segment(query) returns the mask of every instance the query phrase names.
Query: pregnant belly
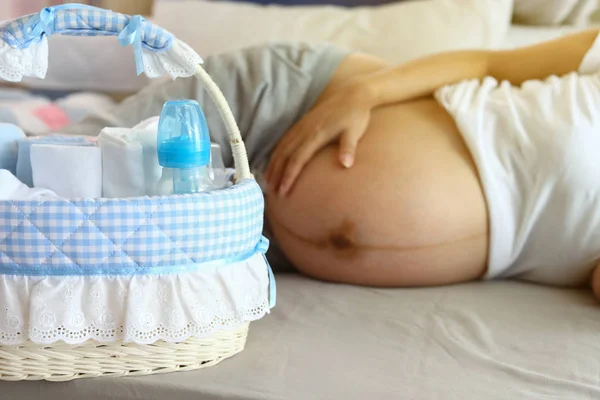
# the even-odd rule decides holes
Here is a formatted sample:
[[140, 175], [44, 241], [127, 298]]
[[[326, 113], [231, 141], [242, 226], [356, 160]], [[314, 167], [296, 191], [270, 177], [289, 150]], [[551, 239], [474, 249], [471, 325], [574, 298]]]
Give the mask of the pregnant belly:
[[359, 145], [354, 168], [342, 169], [337, 160], [335, 146], [325, 148], [308, 164], [291, 193], [283, 199], [270, 193], [267, 199], [267, 211], [276, 237], [285, 253], [298, 269], [314, 277], [332, 281], [366, 285], [395, 286], [437, 285], [479, 278], [485, 270], [487, 254], [487, 211], [479, 179], [471, 158], [450, 116], [434, 100], [422, 100], [374, 110], [367, 133]]

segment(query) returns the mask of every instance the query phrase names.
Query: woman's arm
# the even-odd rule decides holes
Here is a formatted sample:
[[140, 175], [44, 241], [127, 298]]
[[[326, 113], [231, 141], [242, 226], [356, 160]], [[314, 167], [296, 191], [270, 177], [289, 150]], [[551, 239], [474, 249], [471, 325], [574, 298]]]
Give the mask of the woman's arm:
[[577, 70], [583, 58], [592, 45], [598, 34], [598, 30], [589, 30], [536, 45], [511, 50], [493, 51], [458, 51], [433, 55], [363, 77], [354, 82], [356, 91], [370, 100], [373, 107], [414, 99], [419, 97], [432, 95], [438, 88], [467, 79], [480, 79], [487, 76], [493, 77], [500, 81], [508, 81], [515, 85], [519, 85], [528, 80], [545, 78], [552, 75], [563, 75]]
[[288, 193], [302, 169], [318, 150], [332, 142], [339, 141], [339, 160], [347, 168], [353, 166], [355, 150], [369, 123], [371, 110], [377, 107], [432, 95], [440, 87], [469, 79], [479, 79], [488, 76], [517, 85], [532, 79], [542, 79], [552, 75], [562, 75], [577, 70], [583, 58], [594, 42], [599, 30], [590, 30], [531, 46], [512, 50], [492, 51], [481, 50], [451, 52], [428, 56], [402, 65], [381, 70], [377, 72], [359, 77], [349, 82], [328, 99], [305, 115], [280, 141], [273, 154], [266, 176], [271, 188], [283, 195]]

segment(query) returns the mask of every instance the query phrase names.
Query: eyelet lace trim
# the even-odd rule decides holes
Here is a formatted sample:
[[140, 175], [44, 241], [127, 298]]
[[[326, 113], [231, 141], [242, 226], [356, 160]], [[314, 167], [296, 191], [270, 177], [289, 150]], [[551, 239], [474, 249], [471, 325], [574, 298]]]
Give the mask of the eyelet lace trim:
[[17, 345], [29, 340], [37, 344], [50, 344], [60, 341], [70, 344], [80, 344], [88, 340], [103, 342], [122, 341], [148, 345], [157, 341], [179, 342], [191, 337], [209, 336], [220, 330], [233, 328], [243, 323], [259, 319], [269, 312], [269, 278], [263, 255], [258, 255], [246, 261], [199, 272], [151, 276], [147, 275], [106, 277], [36, 277], [0, 276], [0, 345]]
[[45, 78], [48, 67], [48, 45], [47, 38], [44, 36], [40, 42], [24, 49], [16, 49], [11, 47], [5, 42], [0, 39], [0, 79], [12, 82], [18, 82], [22, 81], [23, 77], [33, 77], [41, 79]]
[[152, 78], [156, 78], [167, 74], [174, 79], [178, 77], [189, 77], [195, 74], [197, 64], [203, 63], [202, 58], [184, 42], [174, 39], [172, 46], [168, 51], [161, 51], [155, 52], [145, 49], [143, 51], [143, 59], [145, 72], [148, 77]]

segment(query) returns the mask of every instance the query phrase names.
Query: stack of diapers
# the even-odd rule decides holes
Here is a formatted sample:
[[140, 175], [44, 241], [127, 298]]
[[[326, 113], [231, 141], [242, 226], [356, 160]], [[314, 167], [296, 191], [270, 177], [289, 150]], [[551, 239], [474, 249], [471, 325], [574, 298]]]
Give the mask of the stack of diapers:
[[[0, 124], [0, 198], [13, 200], [31, 198], [31, 196], [50, 195], [68, 199], [97, 198], [121, 198], [172, 194], [172, 188], [168, 191], [165, 182], [173, 183], [169, 178], [169, 170], [162, 168], [158, 162], [157, 147], [158, 116], [144, 121], [132, 128], [104, 128], [98, 137], [63, 135], [58, 134], [36, 137], [27, 137], [21, 129], [11, 124]], [[234, 170], [225, 170], [219, 145], [213, 144], [209, 170], [217, 190], [230, 185]]]
[[60, 143], [55, 144], [33, 144], [30, 151], [32, 174], [34, 187], [47, 188], [55, 192], [61, 197], [69, 199], [82, 198], [99, 198], [102, 194], [102, 162], [100, 149], [95, 145], [89, 143], [67, 146]]
[[44, 188], [51, 190], [61, 197], [70, 199], [79, 198], [97, 198], [102, 196], [102, 167], [101, 152], [93, 138], [55, 135], [41, 137], [31, 137], [19, 140], [17, 144], [18, 154], [16, 169], [16, 176], [24, 184], [31, 187]]
[[113, 198], [134, 197], [146, 195], [159, 195], [158, 185], [162, 175], [162, 168], [159, 164], [157, 154], [157, 141], [158, 117], [154, 117], [140, 123], [132, 129], [124, 128], [104, 128], [98, 137], [98, 141], [102, 154], [102, 177], [103, 196]]
[[162, 175], [162, 167], [158, 164], [157, 149], [158, 116], [143, 122], [132, 129], [118, 128], [105, 128], [98, 137], [62, 135], [58, 134], [36, 137], [27, 137], [21, 129], [11, 124], [0, 124], [0, 198], [16, 200], [44, 194], [69, 199], [113, 197], [133, 197], [157, 194], [156, 187]]

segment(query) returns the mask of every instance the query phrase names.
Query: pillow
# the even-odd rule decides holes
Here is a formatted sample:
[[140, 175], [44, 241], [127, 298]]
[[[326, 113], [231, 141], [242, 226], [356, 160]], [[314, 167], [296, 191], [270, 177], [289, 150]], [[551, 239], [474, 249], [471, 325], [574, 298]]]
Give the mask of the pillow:
[[[155, 4], [153, 22], [172, 32], [195, 49], [202, 57], [269, 41], [285, 41], [330, 42], [349, 49], [375, 54], [393, 63], [397, 63], [434, 52], [465, 48], [496, 48], [504, 37], [509, 24], [512, 0], [461, 0], [460, 5], [451, 0], [420, 0], [370, 7], [346, 8], [331, 6], [262, 6], [254, 4], [185, 0], [181, 1], [159, 1]], [[135, 92], [150, 82], [144, 75], [136, 76], [133, 53], [130, 47], [122, 48], [115, 37], [83, 37], [54, 35], [49, 38], [49, 69], [45, 80], [26, 79], [24, 85], [30, 88], [73, 91], [80, 90], [120, 93]]]
[[346, 8], [333, 6], [265, 6], [248, 3], [216, 2], [193, 0], [177, 1], [159, 1], [155, 4], [153, 22], [172, 32], [204, 57], [216, 53], [229, 51], [269, 41], [303, 41], [311, 43], [328, 42], [348, 49], [370, 53], [394, 63], [398, 63], [436, 52], [469, 48], [496, 48], [502, 43], [510, 24], [513, 0], [418, 0], [371, 7]]
[[515, 0], [514, 11], [514, 22], [527, 25], [545, 25], [549, 26], [564, 25], [569, 25], [582, 26], [588, 24], [592, 15], [599, 7], [599, 0]]

